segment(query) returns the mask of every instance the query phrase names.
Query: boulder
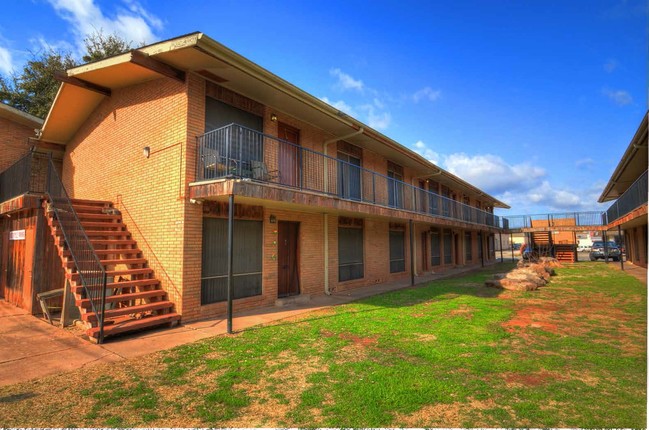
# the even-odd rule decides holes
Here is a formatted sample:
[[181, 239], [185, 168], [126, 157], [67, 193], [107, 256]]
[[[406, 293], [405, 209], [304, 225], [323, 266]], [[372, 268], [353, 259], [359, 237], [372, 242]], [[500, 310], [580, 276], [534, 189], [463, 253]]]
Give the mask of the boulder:
[[554, 267], [561, 265], [554, 259], [547, 258], [543, 257], [538, 263], [519, 261], [516, 268], [505, 274], [495, 274], [493, 278], [485, 282], [485, 286], [495, 288], [500, 288], [517, 291], [532, 291], [547, 284], [551, 276], [555, 275]]

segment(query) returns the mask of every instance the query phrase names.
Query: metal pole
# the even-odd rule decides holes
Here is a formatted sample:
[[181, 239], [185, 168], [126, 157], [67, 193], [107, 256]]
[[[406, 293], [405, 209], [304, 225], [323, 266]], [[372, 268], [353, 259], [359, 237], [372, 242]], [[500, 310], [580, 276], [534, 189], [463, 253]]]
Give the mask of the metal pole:
[[[576, 233], [577, 232], [573, 231], [574, 253], [574, 257], [576, 263], [577, 262], [579, 261], [578, 256], [577, 245], [578, 247], [578, 242], [577, 238]], [[576, 218], [576, 213], [575, 216]]]
[[513, 237], [513, 233], [510, 232], [510, 245], [511, 255], [512, 263], [514, 260], [514, 256]]
[[100, 314], [98, 319], [99, 327], [98, 344], [103, 344], [104, 334], [105, 311], [106, 295], [107, 276], [104, 270], [103, 274], [101, 288], [102, 286], [102, 292], [100, 304]]
[[499, 232], [499, 241], [500, 247], [501, 263], [505, 262], [504, 261], [503, 252], [502, 233], [502, 232]]
[[[621, 270], [624, 271], [624, 257], [621, 251], [620, 254], [620, 262]], [[621, 241], [622, 239], [622, 234], [621, 227], [622, 226], [618, 225], [618, 234], [620, 238]], [[624, 240], [624, 243], [626, 249], [626, 240]]]
[[607, 264], [608, 262], [608, 254], [607, 237], [605, 229], [602, 234], [604, 249], [605, 258], [604, 259]]
[[227, 334], [233, 334], [232, 327], [233, 293], [233, 238], [234, 216], [234, 194], [229, 194], [228, 217], [228, 231], [227, 254]]
[[414, 249], [414, 238], [413, 219], [409, 220], [410, 240], [410, 246], [411, 274], [411, 286], [415, 286], [415, 272]]

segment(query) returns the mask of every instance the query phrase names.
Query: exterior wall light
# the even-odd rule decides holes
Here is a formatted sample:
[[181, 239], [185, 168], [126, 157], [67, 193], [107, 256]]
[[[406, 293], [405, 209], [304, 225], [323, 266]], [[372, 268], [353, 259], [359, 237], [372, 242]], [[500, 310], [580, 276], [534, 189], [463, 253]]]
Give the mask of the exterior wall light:
[[272, 113], [270, 117], [271, 121], [276, 122], [278, 119], [277, 115], [274, 113]]
[[277, 221], [277, 219], [275, 215], [270, 215], [269, 221], [271, 224], [275, 224]]
[[150, 157], [150, 153], [151, 151], [149, 146], [147, 146], [143, 148], [143, 153], [144, 157], [148, 159]]

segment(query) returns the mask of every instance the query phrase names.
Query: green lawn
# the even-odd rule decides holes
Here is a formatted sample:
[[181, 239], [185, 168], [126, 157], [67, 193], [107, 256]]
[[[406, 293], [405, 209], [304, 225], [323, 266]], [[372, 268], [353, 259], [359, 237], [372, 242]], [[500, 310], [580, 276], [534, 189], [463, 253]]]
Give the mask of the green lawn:
[[548, 286], [534, 292], [511, 292], [485, 288], [481, 285], [490, 274], [510, 266], [499, 266], [471, 275], [434, 282], [426, 286], [389, 293], [274, 325], [255, 328], [230, 337], [219, 337], [134, 360], [95, 367], [0, 389], [0, 426], [28, 426], [265, 427], [319, 426], [324, 427], [646, 427], [646, 288], [641, 282], [601, 263], [580, 263], [577, 267], [561, 268]]

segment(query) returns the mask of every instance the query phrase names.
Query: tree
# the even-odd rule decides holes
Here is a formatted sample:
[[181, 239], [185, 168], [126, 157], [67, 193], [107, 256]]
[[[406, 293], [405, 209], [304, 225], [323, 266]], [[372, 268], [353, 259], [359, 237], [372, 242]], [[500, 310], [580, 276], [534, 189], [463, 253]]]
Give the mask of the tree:
[[131, 49], [133, 42], [122, 39], [117, 35], [115, 34], [104, 35], [101, 31], [97, 31], [94, 33], [87, 36], [84, 40], [85, 47], [87, 52], [82, 58], [83, 62], [88, 62], [97, 61], [105, 58], [123, 53]]
[[[15, 73], [8, 77], [0, 77], [0, 101], [40, 118], [45, 118], [57, 93], [60, 84], [54, 77], [55, 72], [69, 69], [78, 65], [70, 53], [60, 50], [50, 49], [36, 54], [32, 54], [32, 58], [27, 62], [20, 73]], [[127, 42], [116, 34], [104, 35], [100, 30], [84, 38], [86, 54], [81, 57], [84, 62], [95, 61], [125, 52], [131, 49], [132, 42]]]
[[54, 77], [54, 72], [64, 70], [76, 66], [75, 62], [69, 53], [57, 51], [51, 50], [38, 54], [33, 54], [32, 59], [27, 62], [20, 74], [14, 74], [6, 80], [0, 77], [0, 100], [18, 109], [31, 114], [40, 118], [45, 118], [59, 88], [59, 83]]

